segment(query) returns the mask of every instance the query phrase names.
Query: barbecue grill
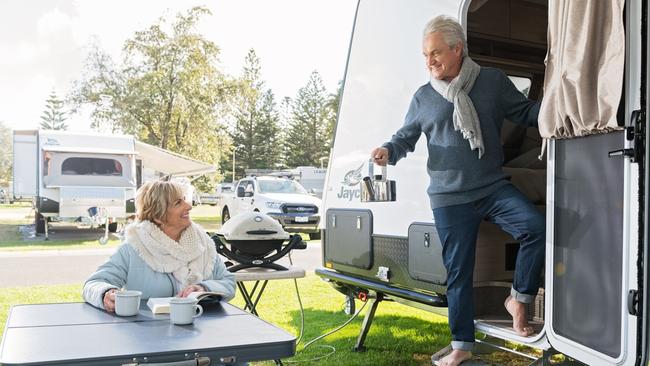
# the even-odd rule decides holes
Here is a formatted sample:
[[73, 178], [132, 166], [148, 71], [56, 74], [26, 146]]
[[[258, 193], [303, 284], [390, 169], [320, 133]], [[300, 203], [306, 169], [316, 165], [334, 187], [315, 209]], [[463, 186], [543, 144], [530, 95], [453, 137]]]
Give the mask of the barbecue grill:
[[[287, 270], [286, 267], [273, 263], [287, 254], [294, 249], [305, 249], [306, 245], [299, 234], [289, 235], [276, 220], [265, 214], [258, 212], [246, 212], [234, 216], [224, 224], [220, 230], [212, 238], [216, 245], [218, 253], [238, 263], [228, 269], [233, 272], [246, 268], [255, 267], [263, 267], [278, 270]], [[287, 240], [287, 244], [283, 245]]]

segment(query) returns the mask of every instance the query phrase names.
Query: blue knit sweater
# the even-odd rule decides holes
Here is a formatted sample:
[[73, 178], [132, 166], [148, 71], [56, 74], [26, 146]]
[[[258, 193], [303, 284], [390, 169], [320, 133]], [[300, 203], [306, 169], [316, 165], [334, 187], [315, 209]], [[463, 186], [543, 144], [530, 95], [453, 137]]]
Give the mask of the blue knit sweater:
[[414, 151], [415, 145], [422, 133], [426, 136], [428, 151], [427, 171], [430, 178], [430, 182], [427, 192], [430, 198], [431, 207], [436, 208], [472, 202], [490, 194], [500, 187], [508, 183], [502, 170], [503, 152], [500, 140], [500, 133], [504, 118], [526, 125], [536, 125], [540, 104], [529, 100], [518, 90], [503, 72], [497, 69], [482, 67], [469, 96], [472, 100], [480, 121], [485, 149], [483, 157], [479, 160], [477, 150], [471, 150], [468, 141], [464, 139], [460, 131], [455, 131], [453, 125], [453, 105], [436, 92], [429, 83], [419, 88], [413, 97], [403, 125], [384, 146], [389, 150], [389, 164], [394, 165], [409, 152]]

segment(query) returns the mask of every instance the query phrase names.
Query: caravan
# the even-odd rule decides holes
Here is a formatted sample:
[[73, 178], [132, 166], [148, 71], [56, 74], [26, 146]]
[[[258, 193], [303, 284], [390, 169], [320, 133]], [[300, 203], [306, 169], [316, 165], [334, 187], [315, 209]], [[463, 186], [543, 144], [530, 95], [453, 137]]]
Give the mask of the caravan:
[[47, 233], [47, 222], [67, 220], [105, 224], [107, 231], [116, 231], [118, 220], [124, 220], [135, 213], [134, 201], [136, 189], [145, 181], [167, 175], [178, 177], [204, 174], [215, 171], [215, 167], [136, 140], [133, 136], [41, 130], [15, 130], [13, 136], [13, 199], [31, 199], [36, 212], [35, 219], [36, 233]]
[[[376, 177], [368, 163], [370, 150], [387, 140], [401, 125], [413, 93], [429, 79], [421, 54], [422, 27], [431, 18], [444, 14], [458, 18], [466, 30], [470, 56], [480, 65], [502, 69], [524, 95], [553, 106], [578, 102], [555, 114], [547, 113], [539, 128], [524, 128], [504, 121], [501, 138], [504, 152], [504, 172], [546, 215], [546, 260], [543, 285], [528, 312], [536, 331], [532, 337], [522, 337], [511, 331], [511, 320], [502, 305], [511, 285], [518, 243], [493, 224], [484, 221], [479, 232], [474, 275], [475, 329], [493, 339], [512, 341], [543, 350], [545, 365], [549, 355], [558, 352], [589, 365], [622, 365], [647, 364], [648, 322], [648, 180], [646, 136], [648, 26], [646, 1], [465, 0], [449, 1], [419, 0], [359, 0], [348, 59], [339, 114], [324, 192], [323, 267], [316, 273], [348, 297], [350, 311], [356, 298], [368, 299], [371, 304], [355, 347], [361, 350], [377, 307], [385, 298], [439, 313], [446, 314], [446, 275], [441, 256], [441, 249], [426, 192], [429, 178], [426, 171], [427, 141], [419, 141], [414, 152]], [[580, 122], [601, 112], [609, 115], [601, 129], [580, 129]], [[383, 187], [385, 192], [375, 198], [366, 192]], [[559, 84], [566, 94], [557, 92]]]

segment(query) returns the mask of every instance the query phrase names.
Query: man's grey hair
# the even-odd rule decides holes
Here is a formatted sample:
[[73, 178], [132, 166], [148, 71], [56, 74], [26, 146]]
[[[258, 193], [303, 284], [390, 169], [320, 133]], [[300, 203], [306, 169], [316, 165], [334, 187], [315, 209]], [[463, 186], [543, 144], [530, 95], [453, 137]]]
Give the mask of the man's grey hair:
[[436, 32], [441, 32], [445, 40], [449, 47], [453, 47], [461, 41], [463, 45], [463, 51], [462, 56], [468, 55], [467, 44], [464, 32], [462, 27], [456, 19], [445, 15], [441, 15], [432, 19], [426, 23], [423, 33], [423, 37], [425, 37], [429, 34]]

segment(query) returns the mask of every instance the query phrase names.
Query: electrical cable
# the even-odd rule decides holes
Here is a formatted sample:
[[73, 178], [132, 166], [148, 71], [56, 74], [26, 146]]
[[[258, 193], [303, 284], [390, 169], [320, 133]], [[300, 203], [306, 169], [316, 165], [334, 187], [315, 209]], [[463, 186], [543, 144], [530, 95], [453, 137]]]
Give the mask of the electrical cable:
[[[328, 336], [340, 330], [346, 326], [361, 313], [367, 304], [365, 301], [361, 308], [344, 323], [331, 331], [317, 337], [306, 343], [301, 350], [297, 352], [297, 354], [301, 353], [315, 342]], [[336, 347], [329, 345], [317, 345], [320, 347], [332, 349], [329, 353], [304, 360], [285, 360], [284, 363], [293, 364], [315, 361], [328, 357], [336, 352]], [[297, 284], [297, 280], [294, 278], [293, 280], [300, 308], [301, 320], [301, 326], [298, 338], [296, 342], [296, 347], [300, 342], [304, 334], [304, 310]], [[287, 256], [291, 265], [293, 265], [293, 263], [290, 252]]]
[[[300, 342], [303, 336], [304, 328], [304, 310], [299, 291], [297, 284], [297, 280], [295, 277], [293, 280], [296, 293], [300, 309], [301, 321], [301, 325], [298, 339], [296, 340], [296, 344], [297, 346]], [[293, 266], [293, 262], [291, 256], [291, 252], [289, 252], [287, 256], [291, 265]]]
[[367, 304], [367, 302], [365, 302], [359, 310], [349, 319], [341, 325], [333, 330], [318, 337], [306, 343], [302, 350], [306, 349], [308, 347], [315, 342], [321, 339], [338, 331], [347, 325], [358, 316], [360, 312], [364, 309]]

